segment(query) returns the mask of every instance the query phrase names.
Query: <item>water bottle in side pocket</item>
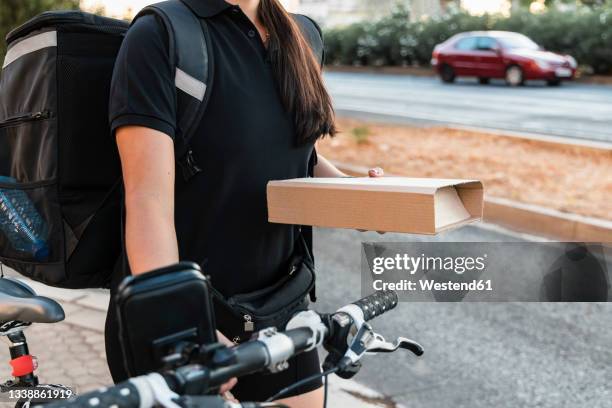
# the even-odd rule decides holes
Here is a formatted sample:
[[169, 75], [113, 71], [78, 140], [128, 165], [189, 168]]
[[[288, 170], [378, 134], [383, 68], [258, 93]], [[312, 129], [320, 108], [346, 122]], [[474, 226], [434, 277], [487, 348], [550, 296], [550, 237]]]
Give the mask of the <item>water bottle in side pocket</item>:
[[[0, 187], [0, 232], [5, 235], [10, 244], [16, 251], [26, 253], [35, 261], [43, 261], [47, 259], [49, 255], [49, 248], [47, 243], [48, 227], [46, 223], [37, 210], [25, 191], [17, 189]], [[17, 184], [17, 180], [11, 177], [0, 176], [0, 184]]]

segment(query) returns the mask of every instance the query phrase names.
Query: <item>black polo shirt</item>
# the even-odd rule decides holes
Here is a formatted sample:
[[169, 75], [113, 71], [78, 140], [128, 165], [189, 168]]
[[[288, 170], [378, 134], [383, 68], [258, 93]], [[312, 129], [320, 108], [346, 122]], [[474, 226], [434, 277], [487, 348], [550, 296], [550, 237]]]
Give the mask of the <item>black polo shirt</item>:
[[[188, 4], [202, 17], [207, 18], [215, 64], [213, 85], [208, 106], [191, 144], [197, 164], [204, 170], [189, 181], [183, 180], [177, 168], [175, 204], [175, 219], [180, 259], [197, 262], [212, 279], [213, 285], [227, 295], [255, 290], [271, 284], [283, 273], [285, 265], [293, 251], [298, 232], [295, 226], [267, 223], [266, 185], [269, 180], [285, 179], [307, 176], [309, 160], [313, 150], [313, 144], [297, 146], [291, 114], [285, 111], [280, 99], [265, 47], [256, 28], [238, 6], [233, 6], [222, 0], [187, 0]], [[111, 92], [110, 116], [112, 131], [123, 125], [139, 125], [162, 131], [170, 137], [175, 137], [176, 121], [176, 102], [175, 73], [168, 60], [168, 39], [163, 27], [153, 15], [138, 18], [127, 34], [116, 63]]]

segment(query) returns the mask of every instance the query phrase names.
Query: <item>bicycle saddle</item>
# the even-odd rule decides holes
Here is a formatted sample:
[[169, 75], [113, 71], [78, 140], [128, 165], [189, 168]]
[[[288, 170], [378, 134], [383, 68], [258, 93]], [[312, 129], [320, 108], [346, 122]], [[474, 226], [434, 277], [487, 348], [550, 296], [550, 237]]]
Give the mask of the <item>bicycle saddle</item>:
[[63, 309], [59, 303], [47, 297], [39, 296], [27, 285], [15, 279], [9, 278], [0, 278], [0, 323], [12, 321], [18, 321], [28, 323], [53, 323], [63, 320], [65, 316]]

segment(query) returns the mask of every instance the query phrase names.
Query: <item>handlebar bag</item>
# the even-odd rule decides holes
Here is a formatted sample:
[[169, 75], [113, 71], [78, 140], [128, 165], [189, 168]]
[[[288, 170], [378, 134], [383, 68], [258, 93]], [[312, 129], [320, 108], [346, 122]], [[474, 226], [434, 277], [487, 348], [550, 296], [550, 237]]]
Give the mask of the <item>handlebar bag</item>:
[[233, 295], [227, 298], [217, 290], [211, 286], [214, 307], [216, 315], [217, 329], [235, 343], [240, 343], [249, 339], [253, 333], [268, 327], [275, 327], [279, 330], [284, 330], [287, 323], [295, 314], [308, 308], [309, 302], [308, 294], [312, 296], [315, 283], [314, 263], [307, 246], [301, 233], [297, 247], [288, 264], [285, 275], [272, 285], [252, 292]]
[[126, 277], [119, 286], [116, 296], [117, 313], [119, 324], [119, 334], [125, 368], [130, 377], [164, 369], [163, 358], [173, 353], [179, 344], [209, 344], [217, 341], [215, 322], [209, 288], [209, 279], [202, 274], [199, 265], [189, 262], [182, 262], [139, 275]]

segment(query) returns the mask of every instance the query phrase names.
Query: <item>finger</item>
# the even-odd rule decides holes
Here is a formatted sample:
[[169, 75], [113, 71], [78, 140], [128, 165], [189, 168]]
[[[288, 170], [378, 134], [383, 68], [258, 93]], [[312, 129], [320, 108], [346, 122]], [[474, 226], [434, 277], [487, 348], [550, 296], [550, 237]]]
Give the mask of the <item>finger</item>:
[[370, 169], [368, 173], [369, 177], [380, 177], [384, 176], [384, 172], [382, 168], [378, 167], [376, 167], [371, 169]]
[[218, 330], [216, 331], [217, 335], [218, 341], [223, 344], [229, 347], [231, 347], [235, 346], [235, 343], [230, 340], [224, 335], [219, 331]]
[[236, 398], [232, 393], [228, 391], [228, 392], [225, 393], [223, 397], [224, 399], [230, 402], [238, 404], [239, 402]]
[[218, 393], [222, 395], [228, 393], [237, 383], [238, 382], [237, 378], [234, 377], [222, 385]]
[[219, 394], [223, 395], [231, 390], [237, 383], [237, 379], [235, 378], [232, 379], [222, 385], [219, 390]]

